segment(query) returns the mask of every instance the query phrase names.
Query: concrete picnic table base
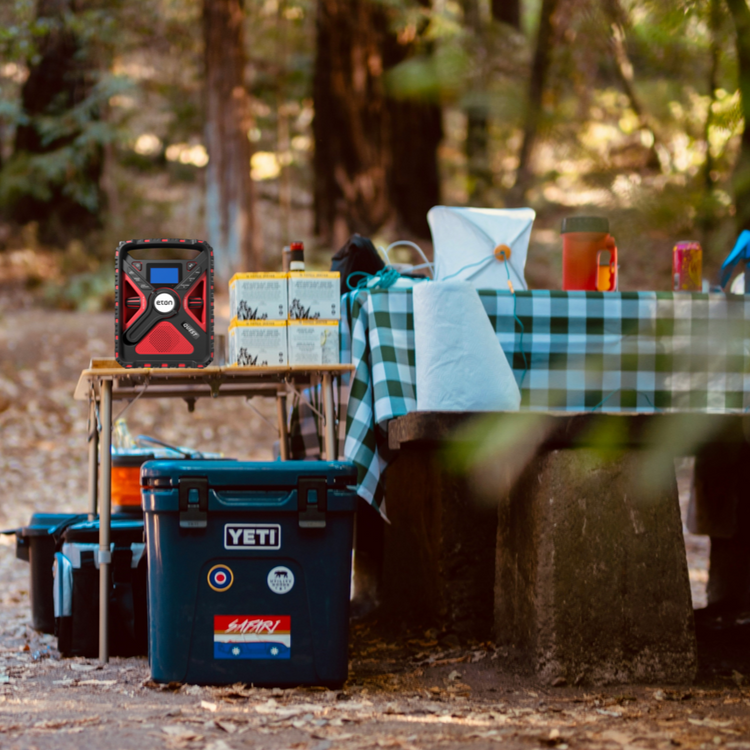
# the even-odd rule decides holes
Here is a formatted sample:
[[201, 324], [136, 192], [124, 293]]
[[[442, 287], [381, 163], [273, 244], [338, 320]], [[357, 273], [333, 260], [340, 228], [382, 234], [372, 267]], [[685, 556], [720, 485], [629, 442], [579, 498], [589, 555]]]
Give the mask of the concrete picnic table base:
[[387, 512], [390, 523], [385, 526], [381, 607], [389, 619], [419, 627], [452, 631], [484, 641], [492, 638], [493, 630], [495, 548], [497, 531], [497, 506], [479, 502], [465, 479], [443, 470], [440, 453], [430, 445], [411, 443], [402, 447], [399, 455], [386, 473]]
[[690, 682], [698, 666], [690, 587], [676, 481], [657, 489], [640, 486], [644, 456], [632, 451], [616, 459], [605, 460], [593, 450], [556, 450], [534, 457], [511, 491], [499, 498], [495, 576], [494, 619], [497, 642], [515, 648], [545, 683], [613, 683]]
[[[386, 474], [387, 511], [391, 522], [386, 531], [382, 601], [384, 612], [416, 626], [443, 628], [479, 639], [493, 637], [546, 683], [681, 682], [693, 680], [698, 662], [688, 572], [674, 471], [658, 486], [643, 484], [645, 449], [650, 415], [597, 415], [594, 420], [625, 420], [624, 452], [606, 459], [577, 438], [592, 426], [591, 415], [557, 415], [538, 432], [535, 442], [507, 455], [508, 463], [522, 467], [504, 487], [499, 484], [493, 497], [477, 490], [476, 476], [460, 476], [445, 470], [444, 438], [470, 414], [414, 413], [390, 422], [389, 444], [400, 452]], [[518, 413], [507, 417], [523, 422], [527, 417]]]

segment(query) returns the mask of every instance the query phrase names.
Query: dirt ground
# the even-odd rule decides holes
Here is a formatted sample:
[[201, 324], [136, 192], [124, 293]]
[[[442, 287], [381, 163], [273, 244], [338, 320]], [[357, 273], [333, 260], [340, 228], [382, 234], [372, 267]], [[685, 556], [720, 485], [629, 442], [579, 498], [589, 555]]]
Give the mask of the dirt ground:
[[[454, 636], [430, 631], [403, 638], [383, 638], [375, 622], [355, 625], [352, 632], [350, 678], [342, 691], [308, 689], [278, 690], [153, 685], [145, 658], [114, 659], [106, 666], [82, 659], [60, 659], [54, 638], [31, 630], [28, 596], [28, 564], [15, 560], [13, 537], [0, 537], [0, 747], [26, 749], [89, 747], [126, 748], [285, 749], [458, 747], [579, 748], [750, 748], [750, 622], [729, 633], [700, 633], [701, 667], [697, 683], [683, 686], [540, 687], [531, 676], [515, 674], [491, 643], [462, 643]], [[19, 287], [0, 287], [0, 522], [6, 528], [26, 523], [33, 512], [86, 510], [86, 415], [84, 405], [71, 399], [77, 376], [92, 356], [109, 356], [112, 349], [112, 315], [68, 313], [40, 309]], [[127, 412], [131, 431], [241, 458], [269, 458], [273, 432], [263, 417], [235, 400], [201, 401], [192, 415], [181, 402], [142, 401]], [[702, 538], [686, 536], [695, 605], [705, 605], [707, 543]], [[679, 467], [681, 493], [684, 499], [691, 466], [686, 462]], [[260, 414], [273, 420], [274, 404], [257, 403]]]

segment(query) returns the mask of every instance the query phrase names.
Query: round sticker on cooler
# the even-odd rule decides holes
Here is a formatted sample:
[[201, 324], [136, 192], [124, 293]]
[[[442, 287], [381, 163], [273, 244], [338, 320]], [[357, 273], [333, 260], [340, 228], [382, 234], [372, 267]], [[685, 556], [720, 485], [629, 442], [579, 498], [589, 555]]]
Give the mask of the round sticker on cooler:
[[208, 577], [208, 584], [214, 591], [221, 592], [227, 591], [233, 585], [233, 574], [230, 568], [225, 565], [216, 565], [209, 570]]
[[295, 579], [293, 573], [289, 568], [282, 566], [277, 566], [270, 571], [267, 578], [267, 582], [270, 589], [275, 593], [280, 594], [284, 594], [288, 592], [293, 588]]

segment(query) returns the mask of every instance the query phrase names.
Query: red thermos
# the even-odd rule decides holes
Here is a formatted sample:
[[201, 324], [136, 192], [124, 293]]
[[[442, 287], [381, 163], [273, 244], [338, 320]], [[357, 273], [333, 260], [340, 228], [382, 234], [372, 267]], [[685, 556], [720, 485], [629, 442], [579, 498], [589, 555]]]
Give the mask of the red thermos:
[[576, 216], [563, 219], [561, 232], [563, 236], [563, 279], [562, 288], [566, 291], [580, 290], [587, 291], [616, 291], [618, 286], [617, 266], [618, 262], [617, 250], [614, 238], [609, 233], [609, 222], [605, 217]]

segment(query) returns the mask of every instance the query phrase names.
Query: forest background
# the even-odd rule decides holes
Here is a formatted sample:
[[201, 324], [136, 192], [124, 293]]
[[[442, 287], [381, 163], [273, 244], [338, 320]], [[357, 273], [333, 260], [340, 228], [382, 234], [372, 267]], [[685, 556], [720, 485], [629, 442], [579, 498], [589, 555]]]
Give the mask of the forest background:
[[526, 273], [532, 288], [561, 288], [561, 218], [576, 214], [607, 215], [620, 252], [621, 290], [671, 288], [671, 248], [677, 240], [698, 239], [704, 247], [704, 275], [713, 281], [739, 230], [750, 225], [750, 47], [750, 10], [745, 0], [244, 0], [6, 0], [0, 4], [0, 269], [6, 280], [17, 277], [46, 304], [79, 309], [107, 309], [112, 299], [112, 257], [118, 240], [139, 237], [204, 237], [216, 248], [218, 273], [224, 282], [236, 270], [275, 270], [281, 267], [281, 248], [296, 238], [304, 241], [312, 262], [322, 268], [353, 231], [373, 238], [378, 245], [409, 238], [430, 251], [426, 212], [432, 205], [531, 206], [537, 211]]

